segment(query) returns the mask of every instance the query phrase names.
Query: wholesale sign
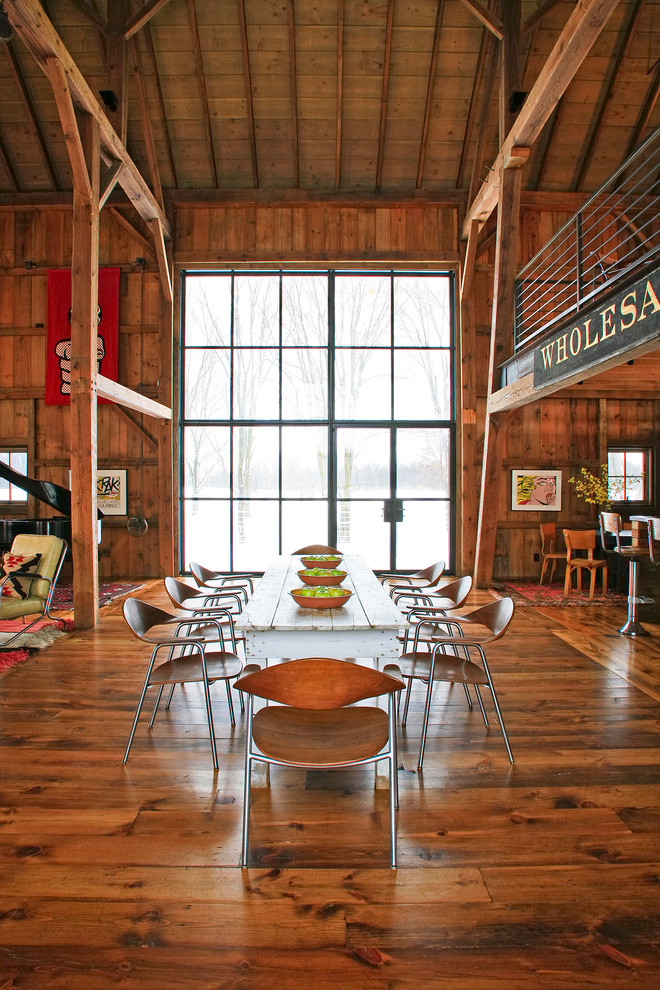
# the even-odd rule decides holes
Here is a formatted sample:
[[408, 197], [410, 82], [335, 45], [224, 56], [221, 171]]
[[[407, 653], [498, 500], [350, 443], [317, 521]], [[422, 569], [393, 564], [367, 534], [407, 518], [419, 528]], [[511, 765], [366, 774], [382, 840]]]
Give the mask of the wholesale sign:
[[534, 352], [534, 387], [538, 388], [562, 380], [660, 336], [660, 271], [640, 280], [609, 300], [606, 306], [585, 313], [577, 324], [561, 331], [544, 343], [537, 346]]

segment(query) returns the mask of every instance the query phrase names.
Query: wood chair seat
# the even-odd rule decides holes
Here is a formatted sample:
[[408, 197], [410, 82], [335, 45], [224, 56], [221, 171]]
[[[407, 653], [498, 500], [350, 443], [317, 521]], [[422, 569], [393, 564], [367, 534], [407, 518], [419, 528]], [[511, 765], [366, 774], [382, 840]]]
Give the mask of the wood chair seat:
[[[439, 650], [435, 653], [434, 670], [434, 680], [467, 684], [488, 685], [488, 679], [484, 671], [478, 664], [455, 655], [447, 654]], [[431, 653], [418, 651], [401, 655], [397, 661], [404, 679], [418, 679], [428, 683], [431, 665]]]
[[[148, 682], [149, 686], [164, 684], [204, 681], [204, 675], [201, 660], [198, 655], [190, 655], [175, 658], [162, 663], [151, 672]], [[212, 652], [205, 648], [206, 670], [209, 685], [217, 680], [237, 677], [241, 673], [243, 666], [241, 661], [235, 654], [225, 651], [218, 651]]]
[[260, 709], [253, 717], [253, 739], [262, 753], [283, 763], [328, 769], [350, 762], [369, 758], [380, 752], [387, 743], [389, 729], [387, 712], [375, 707], [362, 706], [355, 708], [345, 708], [323, 711], [285, 707], [269, 707]]

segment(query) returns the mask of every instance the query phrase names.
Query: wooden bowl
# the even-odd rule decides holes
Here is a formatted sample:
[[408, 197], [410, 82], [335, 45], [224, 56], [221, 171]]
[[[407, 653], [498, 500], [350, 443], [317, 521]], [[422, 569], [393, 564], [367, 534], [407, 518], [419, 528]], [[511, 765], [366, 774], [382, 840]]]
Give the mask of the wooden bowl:
[[323, 597], [303, 596], [298, 593], [301, 589], [292, 589], [290, 594], [294, 601], [301, 607], [309, 609], [322, 609], [337, 608], [346, 604], [350, 598], [352, 594], [351, 590], [346, 590], [344, 595], [340, 596]]
[[306, 570], [302, 570], [297, 572], [300, 579], [303, 583], [312, 586], [335, 586], [340, 585], [343, 580], [347, 575], [347, 572], [343, 571], [338, 575], [318, 575], [308, 574]]
[[343, 558], [340, 556], [333, 557], [328, 555], [317, 555], [315, 556], [302, 556], [301, 561], [305, 568], [323, 567], [324, 568], [331, 569], [338, 568], [341, 563]]

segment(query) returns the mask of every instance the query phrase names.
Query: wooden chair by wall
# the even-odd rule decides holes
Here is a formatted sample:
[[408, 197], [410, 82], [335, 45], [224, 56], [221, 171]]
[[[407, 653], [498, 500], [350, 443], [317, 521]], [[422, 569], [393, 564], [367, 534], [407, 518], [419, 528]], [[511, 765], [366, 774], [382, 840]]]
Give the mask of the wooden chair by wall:
[[558, 561], [566, 561], [566, 553], [557, 550], [557, 536], [556, 527], [554, 522], [540, 523], [541, 545], [541, 551], [542, 563], [539, 584], [543, 584], [545, 577], [549, 571], [549, 582], [552, 582]]
[[590, 577], [589, 594], [590, 599], [594, 598], [597, 574], [601, 571], [602, 589], [604, 595], [607, 591], [607, 559], [598, 559], [594, 557], [597, 535], [596, 530], [572, 530], [564, 529], [563, 532], [567, 550], [566, 555], [566, 573], [564, 587], [564, 597], [568, 596], [571, 586], [572, 574], [576, 573], [577, 589], [581, 591], [582, 581], [582, 572], [586, 570]]

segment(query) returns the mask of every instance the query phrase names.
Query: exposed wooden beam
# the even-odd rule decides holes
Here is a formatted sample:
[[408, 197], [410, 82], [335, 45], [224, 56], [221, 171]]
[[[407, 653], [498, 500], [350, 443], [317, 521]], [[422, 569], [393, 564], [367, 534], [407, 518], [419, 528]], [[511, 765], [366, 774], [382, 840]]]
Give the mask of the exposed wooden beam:
[[107, 35], [107, 25], [92, 5], [84, 0], [69, 0], [69, 2], [79, 10], [104, 36]]
[[20, 192], [20, 186], [14, 168], [1, 137], [0, 140], [0, 158], [9, 178], [10, 184], [14, 192]]
[[[482, 86], [485, 69], [491, 52], [492, 36], [485, 28], [482, 32], [480, 48], [473, 80], [470, 102], [465, 128], [460, 160], [457, 172], [456, 188], [462, 188], [464, 181], [464, 174], [470, 149], [472, 145], [472, 138], [476, 121], [477, 109]], [[490, 4], [495, 0], [489, 0]]]
[[134, 75], [137, 86], [138, 98], [142, 123], [142, 129], [147, 155], [152, 190], [159, 204], [163, 209], [163, 196], [157, 155], [149, 106], [138, 38], [134, 36], [129, 43], [131, 53]]
[[423, 125], [421, 138], [416, 181], [416, 188], [421, 188], [423, 179], [423, 173], [426, 155], [434, 91], [438, 65], [440, 56], [439, 47], [445, 3], [444, 0], [439, 0], [437, 5], [431, 61], [429, 68]]
[[512, 107], [511, 100], [514, 93], [521, 90], [521, 34], [520, 30], [521, 0], [507, 0], [501, 5], [503, 32], [502, 44], [500, 46], [500, 78], [498, 95], [499, 109], [499, 130], [500, 142], [508, 134], [515, 120], [517, 113]]
[[532, 28], [536, 26], [547, 13], [556, 6], [559, 0], [544, 0], [535, 11], [526, 18], [521, 27], [521, 32], [523, 35], [528, 33]]
[[127, 137], [128, 104], [126, 42], [123, 34], [126, 6], [126, 0], [116, 0], [108, 5], [108, 29], [105, 58], [106, 62], [107, 87], [115, 97], [116, 109], [104, 104], [107, 117], [124, 145], [126, 145]]
[[477, 253], [477, 245], [480, 228], [481, 226], [479, 220], [473, 220], [470, 227], [462, 273], [460, 293], [461, 305], [469, 296], [471, 291], [474, 272], [474, 266]]
[[76, 114], [65, 71], [61, 61], [55, 57], [46, 58], [46, 65], [63, 131], [63, 135], [67, 148], [72, 171], [74, 188], [82, 195], [90, 199], [92, 195], [91, 180], [76, 118]]
[[342, 139], [343, 105], [343, 81], [344, 59], [344, 17], [345, 13], [344, 0], [338, 0], [337, 56], [337, 93], [335, 139], [335, 188], [339, 189], [341, 185]]
[[161, 226], [157, 220], [149, 221], [154, 242], [160, 277], [162, 292], [166, 301], [171, 304], [173, 299], [172, 285], [168, 259]]
[[41, 6], [38, 0], [11, 0], [6, 9], [14, 28], [46, 74], [50, 76], [46, 59], [55, 58], [61, 62], [72, 98], [76, 106], [96, 119], [100, 130], [101, 154], [106, 163], [121, 159], [125, 166], [120, 175], [120, 185], [137, 211], [146, 220], [157, 218], [161, 221], [169, 238], [170, 232], [168, 221], [132, 159], [109, 122], [103, 110]]
[[132, 427], [139, 435], [141, 440], [147, 444], [153, 450], [158, 450], [158, 442], [124, 407], [115, 403], [110, 407], [115, 413]]
[[503, 24], [499, 17], [492, 11], [483, 6], [476, 0], [461, 0], [464, 6], [468, 9], [480, 20], [497, 39], [501, 41], [503, 37]]
[[394, 4], [394, 0], [388, 0], [383, 66], [378, 144], [375, 188], [380, 189], [382, 180], [384, 156], [385, 138], [391, 57]]
[[125, 41], [129, 39], [153, 18], [159, 11], [170, 0], [149, 0], [143, 6], [126, 21], [124, 32]]
[[582, 156], [577, 175], [573, 184], [573, 189], [578, 192], [582, 189], [592, 158], [595, 147], [600, 134], [600, 129], [613, 94], [622, 64], [630, 50], [646, 0], [636, 0], [630, 14], [623, 32], [623, 39], [609, 77], [606, 90], [600, 102], [596, 118], [593, 124], [586, 148]]
[[28, 117], [30, 127], [38, 145], [52, 185], [56, 191], [61, 188], [56, 175], [49, 151], [40, 126], [32, 101], [11, 43], [3, 45], [15, 81]]
[[203, 63], [196, 9], [195, 0], [187, 0], [196, 70], [196, 76], [200, 89], [205, 134], [213, 180], [212, 184], [216, 189], [219, 184], [216, 158], [214, 146], [205, 73]]
[[109, 166], [101, 178], [101, 182], [99, 196], [99, 209], [102, 209], [112, 192], [118, 180], [119, 174], [124, 167], [122, 162], [115, 162], [113, 165]]
[[296, 56], [295, 13], [293, 0], [287, 0], [287, 19], [288, 29], [290, 97], [291, 101], [292, 155], [294, 169], [293, 186], [297, 189], [300, 185], [300, 155], [299, 146], [298, 113], [297, 79]]
[[142, 248], [155, 259], [155, 250], [153, 244], [139, 231], [132, 224], [116, 207], [108, 207], [108, 211], [114, 218], [142, 247]]
[[501, 148], [493, 170], [477, 194], [469, 209], [463, 225], [463, 237], [468, 237], [471, 220], [476, 219], [485, 220], [497, 205], [502, 162], [513, 146], [532, 146], [560, 98], [575, 75], [594, 42], [617, 4], [617, 0], [578, 0], [559, 37]]
[[248, 133], [250, 142], [253, 182], [255, 189], [259, 188], [259, 176], [256, 143], [256, 136], [250, 62], [245, 5], [245, 0], [237, 0], [239, 23], [241, 38], [241, 44], [245, 89]]
[[143, 414], [162, 420], [169, 420], [173, 417], [171, 409], [159, 403], [101, 375], [97, 375], [97, 392], [98, 396], [112, 401]]
[[[144, 40], [152, 78], [152, 87], [156, 94], [159, 116], [173, 186], [177, 189], [178, 181], [168, 123], [168, 116], [166, 112], [156, 57], [155, 53], [150, 25], [146, 25], [146, 29], [142, 34], [140, 40]], [[138, 47], [141, 41], [137, 41]]]

